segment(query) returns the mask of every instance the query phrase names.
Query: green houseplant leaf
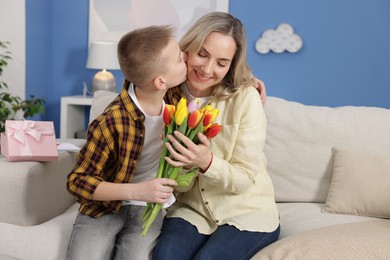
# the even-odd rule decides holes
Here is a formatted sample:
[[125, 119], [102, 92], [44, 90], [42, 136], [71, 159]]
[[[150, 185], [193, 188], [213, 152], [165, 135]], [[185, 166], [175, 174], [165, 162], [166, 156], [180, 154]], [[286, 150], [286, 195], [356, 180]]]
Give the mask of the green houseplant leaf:
[[23, 118], [28, 118], [38, 114], [45, 114], [45, 106], [44, 106], [46, 102], [44, 98], [37, 98], [36, 99], [34, 95], [30, 95], [30, 99], [24, 100], [17, 96], [8, 93], [8, 86], [3, 80], [2, 74], [8, 63], [12, 59], [11, 52], [7, 50], [10, 44], [9, 42], [5, 41], [0, 41], [0, 132], [4, 132], [4, 127], [5, 121], [11, 119], [15, 119], [15, 115], [20, 111], [22, 111]]

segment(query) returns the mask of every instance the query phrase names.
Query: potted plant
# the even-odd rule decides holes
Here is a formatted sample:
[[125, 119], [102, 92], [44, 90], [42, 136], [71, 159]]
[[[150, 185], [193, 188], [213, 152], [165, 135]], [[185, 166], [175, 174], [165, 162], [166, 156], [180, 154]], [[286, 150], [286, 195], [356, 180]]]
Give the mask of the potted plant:
[[8, 86], [2, 79], [2, 74], [4, 69], [8, 64], [11, 59], [12, 61], [11, 52], [7, 50], [7, 49], [10, 44], [9, 42], [0, 41], [0, 132], [4, 132], [4, 127], [5, 121], [11, 119], [15, 119], [18, 113], [22, 113], [22, 118], [28, 118], [38, 114], [44, 114], [45, 110], [44, 106], [46, 102], [44, 98], [36, 98], [32, 95], [30, 95], [30, 99], [24, 100], [18, 96], [13, 95], [7, 92]]

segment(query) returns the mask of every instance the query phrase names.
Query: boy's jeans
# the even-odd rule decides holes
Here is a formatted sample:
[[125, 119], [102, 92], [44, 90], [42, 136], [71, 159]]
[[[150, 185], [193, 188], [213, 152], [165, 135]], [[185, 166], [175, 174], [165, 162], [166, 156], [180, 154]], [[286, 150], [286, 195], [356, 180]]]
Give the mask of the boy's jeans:
[[79, 213], [76, 219], [70, 241], [67, 254], [67, 259], [72, 260], [79, 260], [92, 259], [96, 260], [121, 259], [133, 259], [137, 260], [150, 259], [151, 254], [161, 230], [163, 215], [160, 211], [145, 237], [140, 236], [143, 229], [142, 226], [141, 216], [145, 208], [144, 206], [138, 206], [130, 205], [128, 206], [122, 206], [118, 214], [106, 214], [96, 219]]

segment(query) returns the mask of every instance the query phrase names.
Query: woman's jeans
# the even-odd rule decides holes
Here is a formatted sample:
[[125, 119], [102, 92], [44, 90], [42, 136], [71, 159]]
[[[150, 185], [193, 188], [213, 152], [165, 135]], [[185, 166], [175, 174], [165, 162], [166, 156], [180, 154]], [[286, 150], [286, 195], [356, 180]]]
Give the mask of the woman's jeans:
[[261, 249], [277, 240], [280, 233], [280, 227], [271, 233], [257, 232], [241, 231], [234, 227], [226, 224], [221, 226], [211, 235], [206, 235], [200, 234], [192, 224], [180, 218], [165, 218], [163, 223], [162, 232], [153, 253], [153, 259], [182, 260], [189, 259], [214, 260], [219, 259], [224, 260], [233, 259], [231, 260], [248, 259]]

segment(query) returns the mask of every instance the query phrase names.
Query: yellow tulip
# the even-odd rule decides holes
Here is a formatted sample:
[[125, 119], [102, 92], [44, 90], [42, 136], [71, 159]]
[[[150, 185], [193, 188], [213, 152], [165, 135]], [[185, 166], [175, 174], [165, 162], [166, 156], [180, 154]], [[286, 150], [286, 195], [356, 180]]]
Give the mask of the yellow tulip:
[[177, 106], [175, 114], [175, 120], [177, 125], [180, 126], [183, 122], [184, 120], [188, 115], [187, 101], [185, 98], [181, 98], [181, 99], [177, 105]]
[[209, 110], [212, 110], [214, 108], [212, 106], [208, 104], [208, 105], [203, 106], [200, 110], [204, 113]]

